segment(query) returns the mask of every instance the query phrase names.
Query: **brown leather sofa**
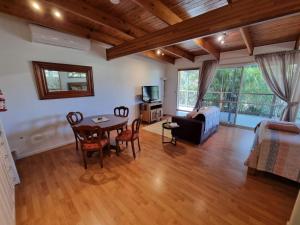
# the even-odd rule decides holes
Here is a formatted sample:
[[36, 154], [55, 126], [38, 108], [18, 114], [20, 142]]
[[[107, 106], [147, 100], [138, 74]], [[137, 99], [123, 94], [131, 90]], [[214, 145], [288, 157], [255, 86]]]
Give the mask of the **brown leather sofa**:
[[188, 118], [184, 116], [173, 116], [172, 118], [172, 122], [176, 122], [179, 126], [179, 128], [175, 129], [172, 130], [172, 133], [176, 138], [188, 141], [198, 145], [202, 143], [206, 140], [213, 134], [217, 131], [219, 126], [212, 127], [211, 129], [205, 132], [204, 133], [205, 127], [205, 118], [203, 115], [199, 115], [195, 118]]

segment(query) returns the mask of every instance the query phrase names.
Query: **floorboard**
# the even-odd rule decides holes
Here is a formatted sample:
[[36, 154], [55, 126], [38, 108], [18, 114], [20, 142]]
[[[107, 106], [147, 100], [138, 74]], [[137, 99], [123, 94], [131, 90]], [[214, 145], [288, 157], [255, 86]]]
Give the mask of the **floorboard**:
[[141, 143], [142, 151], [137, 154], [137, 159], [133, 160], [130, 148], [126, 150], [118, 157], [114, 154], [104, 157], [104, 169], [100, 168], [96, 155], [88, 159], [88, 170], [83, 169], [81, 156], [75, 153], [75, 145], [69, 145], [16, 161], [22, 182], [16, 189], [16, 203], [17, 225], [125, 225], [129, 224], [136, 225], [227, 225], [285, 225], [290, 215], [299, 188], [295, 183], [267, 175], [247, 176], [247, 169], [243, 164], [249, 153], [254, 135], [252, 131], [229, 127], [221, 127], [217, 133], [202, 145], [196, 146], [179, 141], [177, 147], [167, 144], [162, 146], [160, 135], [141, 130]]

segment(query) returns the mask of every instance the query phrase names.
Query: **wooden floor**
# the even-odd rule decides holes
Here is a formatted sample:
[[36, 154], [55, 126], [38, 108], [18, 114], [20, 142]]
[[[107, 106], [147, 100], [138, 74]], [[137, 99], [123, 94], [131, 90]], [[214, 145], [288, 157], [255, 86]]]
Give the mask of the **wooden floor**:
[[219, 131], [202, 146], [193, 146], [179, 141], [177, 146], [167, 145], [163, 146], [159, 135], [142, 130], [141, 138], [142, 152], [137, 155], [137, 159], [133, 160], [131, 152], [126, 150], [119, 158], [114, 154], [104, 159], [104, 169], [100, 168], [96, 155], [90, 159], [87, 170], [83, 169], [81, 157], [75, 154], [74, 145], [71, 145], [23, 159], [16, 162], [23, 182], [17, 187], [16, 196], [16, 202], [17, 224], [44, 225], [140, 225], [167, 225], [171, 224], [206, 225], [264, 225], [285, 225], [291, 213], [298, 190], [297, 185], [272, 176], [247, 176], [247, 171], [243, 164], [249, 152], [253, 138], [253, 131], [227, 127], [221, 127]]

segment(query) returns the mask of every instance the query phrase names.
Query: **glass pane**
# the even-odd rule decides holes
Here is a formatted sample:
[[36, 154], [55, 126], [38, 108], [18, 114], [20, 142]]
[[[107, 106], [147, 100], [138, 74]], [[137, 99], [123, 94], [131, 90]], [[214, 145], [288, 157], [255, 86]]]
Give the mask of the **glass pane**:
[[300, 123], [300, 108], [299, 106], [298, 111], [296, 119], [296, 122], [299, 123]]
[[243, 76], [240, 93], [238, 107], [238, 113], [236, 123], [238, 125], [250, 127], [254, 127], [263, 120], [268, 119], [276, 119], [280, 117], [282, 110], [284, 106], [284, 102], [277, 98], [272, 92], [265, 81], [261, 72], [257, 65], [249, 65], [244, 67]]
[[178, 72], [178, 88], [177, 105], [177, 109], [181, 110], [192, 111], [196, 103], [198, 91], [199, 70], [183, 70]]
[[47, 87], [50, 92], [57, 91], [86, 91], [87, 89], [87, 75], [84, 73], [75, 72], [57, 71], [45, 70], [45, 74], [47, 85]]
[[242, 72], [243, 68], [241, 66], [236, 68], [222, 68], [218, 69], [210, 87], [204, 98], [204, 104], [208, 106], [209, 105], [213, 105], [219, 107], [221, 111], [221, 121], [227, 123], [233, 124], [235, 121], [237, 107], [237, 104], [242, 76]]
[[241, 93], [255, 93], [268, 94], [272, 94], [272, 92], [266, 83], [260, 70], [258, 66], [256, 65], [248, 65], [250, 66], [245, 66], [244, 69], [243, 74], [244, 72], [243, 78], [243, 82], [241, 88]]

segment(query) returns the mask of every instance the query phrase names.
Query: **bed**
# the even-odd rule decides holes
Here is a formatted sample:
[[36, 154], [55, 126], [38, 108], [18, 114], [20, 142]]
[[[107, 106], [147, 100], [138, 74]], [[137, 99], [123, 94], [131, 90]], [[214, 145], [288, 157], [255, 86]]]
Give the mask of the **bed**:
[[[277, 175], [281, 176], [300, 183], [300, 134], [282, 131], [274, 130], [268, 128], [268, 121], [262, 121], [256, 129], [255, 133], [255, 137], [252, 149], [250, 154], [248, 158], [245, 162], [245, 165], [255, 170], [268, 172]], [[296, 125], [300, 127], [300, 125]]]

